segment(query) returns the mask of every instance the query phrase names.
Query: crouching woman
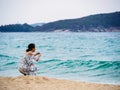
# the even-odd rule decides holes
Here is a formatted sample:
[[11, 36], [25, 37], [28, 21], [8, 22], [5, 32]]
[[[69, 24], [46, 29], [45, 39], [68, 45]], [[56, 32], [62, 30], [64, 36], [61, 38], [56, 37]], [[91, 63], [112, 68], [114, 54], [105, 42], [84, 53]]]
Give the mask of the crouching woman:
[[33, 62], [34, 61], [38, 61], [41, 55], [42, 54], [38, 53], [34, 54], [34, 53], [36, 49], [35, 48], [35, 44], [32, 43], [28, 45], [28, 49], [26, 50], [25, 54], [21, 60], [20, 61], [18, 69], [19, 69], [20, 73], [21, 73], [26, 76], [27, 75], [36, 75], [37, 68], [35, 66]]

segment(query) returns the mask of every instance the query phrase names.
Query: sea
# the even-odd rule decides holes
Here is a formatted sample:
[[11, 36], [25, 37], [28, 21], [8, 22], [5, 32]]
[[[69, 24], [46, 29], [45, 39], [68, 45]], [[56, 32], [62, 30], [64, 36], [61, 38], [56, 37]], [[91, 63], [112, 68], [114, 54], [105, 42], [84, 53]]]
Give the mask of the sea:
[[45, 76], [53, 78], [64, 79], [77, 81], [98, 83], [120, 85], [120, 32], [90, 32], [72, 33], [74, 32], [62, 33], [44, 32], [27, 32], [29, 33], [23, 32], [6, 33], [8, 32], [4, 33], [0, 33], [0, 76], [5, 76], [10, 77], [8, 76], [14, 77], [23, 75], [18, 71], [18, 66], [19, 62], [23, 56], [25, 51], [27, 48], [28, 44], [33, 43], [35, 43], [36, 47], [36, 52], [40, 52], [42, 56], [41, 57], [39, 61], [40, 62], [34, 62], [38, 69], [37, 74], [37, 76]]

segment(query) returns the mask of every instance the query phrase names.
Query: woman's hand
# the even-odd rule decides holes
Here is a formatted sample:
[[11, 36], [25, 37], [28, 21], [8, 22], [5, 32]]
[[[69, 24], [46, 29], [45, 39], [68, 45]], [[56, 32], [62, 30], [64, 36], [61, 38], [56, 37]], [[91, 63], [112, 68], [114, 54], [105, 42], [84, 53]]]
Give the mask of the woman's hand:
[[39, 52], [35, 54], [33, 55], [36, 56], [40, 54]]
[[42, 55], [39, 53], [38, 56], [39, 57]]
[[35, 56], [37, 56], [36, 61], [38, 61], [41, 56], [41, 54], [39, 53]]

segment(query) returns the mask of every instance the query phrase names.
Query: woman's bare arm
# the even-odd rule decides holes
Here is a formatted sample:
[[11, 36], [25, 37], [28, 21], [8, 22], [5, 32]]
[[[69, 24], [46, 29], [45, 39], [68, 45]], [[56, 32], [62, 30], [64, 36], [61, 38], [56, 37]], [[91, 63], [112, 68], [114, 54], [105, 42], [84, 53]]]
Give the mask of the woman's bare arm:
[[40, 53], [36, 55], [36, 61], [38, 61], [40, 59], [41, 55]]

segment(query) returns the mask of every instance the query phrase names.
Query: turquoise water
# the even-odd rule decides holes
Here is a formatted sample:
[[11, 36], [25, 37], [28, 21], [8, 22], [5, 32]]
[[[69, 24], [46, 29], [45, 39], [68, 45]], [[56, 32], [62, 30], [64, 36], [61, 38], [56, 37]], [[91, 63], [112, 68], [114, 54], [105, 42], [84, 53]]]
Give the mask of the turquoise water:
[[26, 49], [28, 44], [31, 43], [35, 43], [37, 51], [41, 52], [42, 56], [41, 59], [42, 60], [37, 63], [35, 63], [38, 68], [38, 70], [37, 75], [65, 79], [80, 81], [103, 83], [120, 84], [120, 33], [116, 32], [118, 33], [113, 32], [109, 33], [105, 32], [107, 33], [0, 33], [0, 76], [17, 76], [21, 75], [18, 71], [17, 69], [18, 63], [23, 54]]

